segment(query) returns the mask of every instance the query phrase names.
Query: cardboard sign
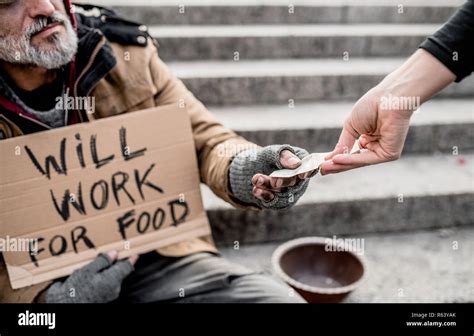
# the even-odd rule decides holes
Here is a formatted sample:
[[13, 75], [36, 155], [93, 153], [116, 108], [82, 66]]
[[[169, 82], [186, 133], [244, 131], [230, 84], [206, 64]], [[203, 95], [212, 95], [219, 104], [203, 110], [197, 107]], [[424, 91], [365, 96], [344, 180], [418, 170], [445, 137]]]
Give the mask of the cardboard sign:
[[98, 253], [114, 249], [119, 251], [119, 259], [146, 252], [175, 243], [210, 234], [210, 227], [202, 203], [195, 147], [187, 110], [173, 105], [120, 115], [91, 122], [0, 141], [0, 238], [12, 240], [32, 240], [38, 247], [29, 251], [8, 251], [3, 253], [12, 288], [18, 288], [65, 276], [94, 259]]

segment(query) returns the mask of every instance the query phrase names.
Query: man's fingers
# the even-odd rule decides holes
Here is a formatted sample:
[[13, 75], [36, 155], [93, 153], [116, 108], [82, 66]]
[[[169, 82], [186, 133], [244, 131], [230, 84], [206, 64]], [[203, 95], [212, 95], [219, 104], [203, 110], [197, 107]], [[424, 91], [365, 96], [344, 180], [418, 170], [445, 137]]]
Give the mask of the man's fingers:
[[113, 264], [116, 259], [118, 255], [118, 251], [111, 251], [106, 254], [101, 253], [91, 262], [85, 266], [83, 268], [84, 271], [92, 272], [93, 273], [97, 273], [109, 267]]
[[298, 167], [301, 163], [301, 160], [294, 154], [291, 151], [287, 150], [283, 150], [280, 154], [280, 162], [283, 168], [290, 169], [294, 169]]
[[276, 178], [270, 177], [266, 175], [260, 174], [256, 174], [252, 179], [253, 186], [266, 190], [274, 192], [281, 192], [282, 188], [295, 185], [296, 183], [295, 178]]
[[271, 191], [267, 190], [257, 187], [253, 187], [253, 190], [252, 190], [255, 197], [259, 199], [267, 202], [272, 200], [274, 198], [274, 194]]
[[319, 173], [319, 169], [315, 169], [317, 170], [314, 170], [304, 173], [298, 175], [298, 178], [302, 180], [304, 180], [308, 178], [313, 177], [312, 175], [314, 175], [312, 174], [316, 175], [318, 171]]
[[117, 280], [120, 282], [134, 270], [134, 267], [132, 263], [127, 259], [125, 260], [121, 260], [116, 262], [110, 267], [101, 272], [101, 276], [102, 275], [106, 278], [117, 281]]
[[130, 265], [135, 265], [136, 261], [137, 261], [139, 256], [137, 255], [132, 255], [134, 256], [130, 256], [128, 259], [128, 261], [132, 264]]
[[298, 181], [298, 176], [293, 176], [295, 177], [285, 178], [279, 178], [271, 177], [271, 189], [274, 191], [280, 191], [281, 189], [282, 188], [295, 186]]
[[308, 177], [311, 172], [306, 172], [308, 173], [304, 173], [298, 174], [298, 178], [301, 180], [303, 180]]
[[261, 174], [257, 174], [253, 176], [252, 181], [252, 186], [256, 187], [274, 192], [281, 192], [282, 188], [295, 186], [299, 180], [303, 180], [307, 178], [312, 172], [306, 172], [308, 173], [303, 173], [293, 177], [287, 178], [280, 178], [270, 177], [266, 175]]
[[290, 181], [287, 186], [288, 187], [292, 187], [296, 185], [300, 180], [301, 179], [297, 176], [293, 177], [289, 179], [288, 180]]
[[[287, 178], [279, 178], [267, 176], [268, 175], [258, 174], [254, 175], [252, 179], [252, 185], [255, 187], [273, 192], [281, 192], [282, 188], [295, 186], [298, 183], [300, 175], [305, 176], [309, 176], [310, 173], [303, 173], [293, 177]], [[303, 179], [305, 178], [300, 178]]]
[[253, 176], [252, 181], [253, 186], [259, 187], [259, 188], [263, 189], [267, 189], [269, 190], [273, 188], [271, 181], [271, 179], [269, 176], [261, 174], [257, 174]]
[[107, 253], [107, 255], [110, 261], [113, 262], [117, 259], [118, 255], [118, 252], [116, 250], [112, 250]]

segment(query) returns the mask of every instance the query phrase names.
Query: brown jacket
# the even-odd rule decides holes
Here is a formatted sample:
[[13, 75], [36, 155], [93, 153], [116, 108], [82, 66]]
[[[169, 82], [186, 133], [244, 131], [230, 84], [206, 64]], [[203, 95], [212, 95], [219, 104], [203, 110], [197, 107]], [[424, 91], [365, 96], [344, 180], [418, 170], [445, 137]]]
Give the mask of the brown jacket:
[[[135, 111], [168, 104], [186, 104], [191, 122], [199, 165], [201, 181], [209, 186], [215, 194], [236, 207], [257, 210], [257, 208], [240, 202], [234, 198], [229, 188], [228, 177], [228, 170], [233, 157], [242, 150], [254, 145], [223, 126], [214, 117], [172, 73], [159, 57], [157, 49], [152, 42], [147, 47], [131, 46], [125, 46], [112, 42], [112, 47], [118, 63], [96, 86], [90, 94], [95, 97], [96, 106], [94, 114], [88, 114], [90, 121], [118, 114]], [[37, 296], [52, 283], [48, 282], [16, 290], [11, 289], [4, 263], [0, 259], [0, 302], [33, 302]], [[210, 236], [177, 244], [157, 250], [160, 254], [167, 256], [183, 256], [202, 251], [218, 252]], [[23, 134], [19, 127], [5, 115], [0, 114], [0, 129], [8, 137], [19, 136]], [[105, 42], [105, 40], [96, 47], [100, 48]], [[226, 155], [222, 155], [224, 147]]]

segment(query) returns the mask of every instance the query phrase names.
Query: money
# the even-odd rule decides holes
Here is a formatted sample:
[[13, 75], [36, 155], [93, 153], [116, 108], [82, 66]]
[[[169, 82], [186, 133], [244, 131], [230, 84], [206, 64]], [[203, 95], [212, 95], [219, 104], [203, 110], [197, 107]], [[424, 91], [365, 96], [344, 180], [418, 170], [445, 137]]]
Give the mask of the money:
[[[315, 170], [319, 173], [320, 167], [325, 160], [324, 157], [328, 155], [330, 152], [325, 153], [314, 153], [310, 154], [301, 160], [302, 162], [298, 168], [294, 169], [283, 169], [272, 172], [269, 176], [279, 178], [288, 178], [296, 176], [300, 174], [309, 172]], [[356, 154], [360, 153], [361, 148], [358, 140], [356, 140], [350, 154]]]
[[287, 178], [295, 176], [299, 174], [306, 173], [315, 170], [319, 171], [321, 164], [325, 161], [324, 157], [330, 153], [312, 153], [302, 159], [301, 165], [295, 169], [283, 169], [272, 172], [269, 176], [272, 177], [283, 178]]
[[350, 150], [350, 154], [359, 154], [361, 150], [360, 144], [359, 142], [360, 138], [356, 140], [351, 151]]

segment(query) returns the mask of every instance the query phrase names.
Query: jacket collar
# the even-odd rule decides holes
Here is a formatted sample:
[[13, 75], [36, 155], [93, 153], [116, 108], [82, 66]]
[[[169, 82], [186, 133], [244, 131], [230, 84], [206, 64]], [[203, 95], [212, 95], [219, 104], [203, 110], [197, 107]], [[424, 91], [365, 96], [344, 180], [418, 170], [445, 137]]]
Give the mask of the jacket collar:
[[116, 64], [117, 62], [110, 44], [106, 39], [100, 30], [81, 25], [79, 25], [78, 30], [79, 42], [78, 51], [76, 59], [76, 67], [77, 75], [75, 83], [75, 90], [74, 94], [80, 96], [86, 96], [102, 78], [104, 78]]

